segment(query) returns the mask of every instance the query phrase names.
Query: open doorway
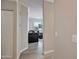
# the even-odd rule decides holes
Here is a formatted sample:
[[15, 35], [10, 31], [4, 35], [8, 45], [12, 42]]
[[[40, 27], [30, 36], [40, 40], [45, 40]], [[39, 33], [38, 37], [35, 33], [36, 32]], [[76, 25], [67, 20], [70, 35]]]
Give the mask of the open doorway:
[[41, 59], [43, 56], [43, 0], [26, 0], [28, 1], [19, 0], [19, 5], [18, 3], [19, 9], [19, 14], [18, 12], [19, 18], [18, 16], [19, 20], [19, 41], [18, 39], [19, 43], [18, 41], [18, 47], [21, 47], [18, 49], [20, 53], [20, 51], [21, 51], [19, 59], [34, 59], [32, 58], [36, 59], [40, 58]]

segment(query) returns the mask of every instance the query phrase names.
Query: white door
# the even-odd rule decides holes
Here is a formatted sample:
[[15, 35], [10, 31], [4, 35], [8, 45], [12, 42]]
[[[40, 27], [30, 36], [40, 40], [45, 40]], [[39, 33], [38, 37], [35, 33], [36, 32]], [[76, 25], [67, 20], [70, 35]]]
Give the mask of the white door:
[[1, 21], [1, 54], [2, 56], [1, 55], [2, 59], [12, 59], [13, 55], [13, 12], [11, 11], [1, 11], [1, 18], [2, 16]]

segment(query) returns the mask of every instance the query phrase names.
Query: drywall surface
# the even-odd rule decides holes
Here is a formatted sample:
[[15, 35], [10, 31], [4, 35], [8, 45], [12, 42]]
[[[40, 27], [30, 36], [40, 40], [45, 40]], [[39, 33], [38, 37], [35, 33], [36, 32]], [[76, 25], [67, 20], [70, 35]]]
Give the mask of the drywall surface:
[[28, 34], [27, 30], [28, 26], [28, 8], [27, 8], [22, 5], [20, 5], [20, 15], [21, 27], [21, 50], [28, 48]]
[[44, 38], [43, 36], [44, 40], [44, 52], [45, 54], [55, 52], [53, 51], [54, 49], [54, 7], [53, 3], [50, 3], [46, 1], [44, 1], [44, 30], [43, 28], [44, 32], [43, 30], [44, 34]]
[[18, 13], [17, 24], [17, 59], [19, 59], [21, 53], [28, 48], [28, 36], [27, 29], [28, 25], [27, 27], [28, 23], [28, 8], [23, 5], [21, 3], [20, 4], [18, 0], [18, 10], [17, 8]]
[[43, 24], [43, 20], [39, 18], [29, 18], [29, 30], [34, 30], [34, 24], [35, 22], [39, 22], [39, 23]]
[[1, 3], [1, 9], [12, 10], [15, 12], [16, 12], [16, 6], [17, 8], [16, 2], [14, 2], [6, 0], [2, 0]]
[[55, 38], [55, 59], [77, 59], [77, 55], [75, 54], [77, 54], [77, 50], [75, 49], [77, 48], [76, 45], [77, 47], [76, 43], [72, 42], [72, 36], [73, 34], [77, 34], [76, 30], [77, 32], [76, 27], [77, 27], [76, 22], [77, 21], [76, 16], [76, 0], [57, 0], [53, 3], [55, 3], [55, 27], [54, 25], [55, 29], [55, 33], [56, 31], [58, 33], [56, 37]]

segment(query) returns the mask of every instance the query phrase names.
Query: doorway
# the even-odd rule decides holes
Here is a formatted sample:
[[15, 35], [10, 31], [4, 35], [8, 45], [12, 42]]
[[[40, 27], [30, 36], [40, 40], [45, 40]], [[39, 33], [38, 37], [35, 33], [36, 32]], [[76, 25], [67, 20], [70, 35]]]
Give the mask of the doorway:
[[19, 0], [18, 3], [18, 25], [16, 26], [18, 26], [17, 30], [20, 32], [18, 32], [18, 36], [17, 45], [18, 43], [17, 47], [18, 49], [16, 50], [18, 50], [17, 54], [19, 55], [19, 59], [25, 59], [23, 58], [28, 59], [33, 59], [34, 58], [35, 59], [40, 58], [41, 59], [43, 56], [43, 7], [42, 9], [43, 5], [43, 0], [26, 0], [28, 1]]

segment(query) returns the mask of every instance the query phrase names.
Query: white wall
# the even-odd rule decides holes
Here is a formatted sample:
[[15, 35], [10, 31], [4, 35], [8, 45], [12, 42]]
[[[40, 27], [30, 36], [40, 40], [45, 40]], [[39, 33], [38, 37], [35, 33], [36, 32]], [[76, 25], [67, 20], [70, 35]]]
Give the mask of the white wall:
[[55, 32], [58, 32], [58, 35], [55, 39], [55, 59], [77, 59], [77, 54], [76, 56], [77, 53], [76, 47], [77, 49], [76, 44], [77, 43], [72, 42], [72, 35], [77, 34], [77, 29], [76, 31], [77, 26], [76, 23], [77, 25], [76, 21], [77, 23], [76, 14], [76, 0], [56, 0], [55, 3]]
[[42, 11], [43, 4], [43, 0], [19, 0], [25, 4], [23, 5], [27, 5], [25, 6], [29, 7], [29, 12], [30, 10], [29, 15], [29, 17], [34, 18], [41, 18], [42, 20], [43, 16], [42, 18], [43, 14], [42, 13], [43, 9]]
[[[30, 10], [29, 14], [29, 17], [32, 18], [38, 18], [42, 19], [43, 17], [43, 15], [42, 10], [43, 12], [42, 7], [42, 3], [39, 8], [38, 4], [37, 3], [37, 7], [33, 6], [35, 7], [29, 7], [29, 12]], [[40, 0], [40, 2], [41, 2], [41, 1]]]
[[28, 48], [28, 34], [27, 30], [28, 26], [28, 8], [23, 6], [24, 5], [20, 5], [20, 14], [21, 26], [21, 51]]
[[17, 16], [18, 14], [17, 19], [17, 59], [19, 59], [20, 55], [24, 50], [28, 49], [28, 37], [27, 28], [28, 22], [27, 24], [28, 20], [28, 9], [24, 4], [23, 6], [23, 2], [22, 4], [19, 0], [18, 2], [18, 6], [17, 9], [18, 7], [17, 12], [18, 12]]
[[39, 18], [29, 18], [29, 30], [33, 30], [34, 28], [34, 22], [41, 22], [39, 23], [43, 24], [43, 20]]
[[44, 32], [43, 30], [44, 34], [44, 38], [43, 36], [44, 42], [44, 51], [45, 55], [50, 54], [54, 52], [54, 7], [53, 3], [52, 3], [45, 1], [44, 2], [44, 30], [43, 28]]

